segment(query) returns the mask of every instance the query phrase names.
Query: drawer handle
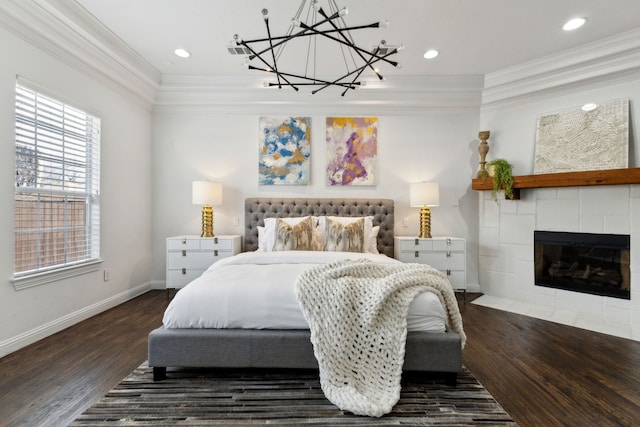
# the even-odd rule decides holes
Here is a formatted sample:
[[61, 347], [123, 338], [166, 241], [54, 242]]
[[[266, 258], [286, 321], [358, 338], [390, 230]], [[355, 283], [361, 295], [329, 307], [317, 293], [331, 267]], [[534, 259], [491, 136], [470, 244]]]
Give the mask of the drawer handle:
[[448, 238], [447, 241], [447, 245], [450, 246], [452, 242], [450, 238]]
[[187, 254], [186, 250], [182, 250], [182, 255], [184, 258]]
[[448, 269], [446, 271], [447, 276], [450, 276], [451, 275], [451, 271], [452, 270]]
[[446, 255], [448, 259], [449, 258], [451, 257], [451, 251], [447, 251]]
[[218, 250], [214, 250], [214, 256], [217, 257], [218, 255]]
[[415, 251], [414, 257], [415, 256], [417, 259], [419, 256], [419, 251]]
[[218, 237], [214, 237], [214, 244], [218, 244]]
[[182, 244], [186, 244], [187, 243], [187, 239], [185, 238], [182, 239]]
[[181, 273], [183, 274], [181, 275], [186, 275], [186, 268], [182, 268]]
[[419, 240], [417, 237], [414, 241], [414, 243], [416, 246], [419, 245]]

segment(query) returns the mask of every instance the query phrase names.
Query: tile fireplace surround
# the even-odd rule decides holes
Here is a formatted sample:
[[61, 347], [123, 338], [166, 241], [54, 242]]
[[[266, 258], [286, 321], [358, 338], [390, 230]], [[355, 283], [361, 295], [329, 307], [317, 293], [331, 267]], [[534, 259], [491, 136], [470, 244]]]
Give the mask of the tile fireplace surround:
[[[630, 339], [640, 341], [640, 184], [624, 185], [605, 185], [584, 187], [530, 188], [521, 192], [521, 199], [515, 201], [500, 199], [498, 204], [490, 199], [490, 191], [479, 191], [479, 283], [484, 296], [473, 302], [491, 307]], [[534, 284], [533, 238], [535, 230], [627, 234], [631, 236], [631, 299], [627, 300], [580, 293], [538, 286]]]

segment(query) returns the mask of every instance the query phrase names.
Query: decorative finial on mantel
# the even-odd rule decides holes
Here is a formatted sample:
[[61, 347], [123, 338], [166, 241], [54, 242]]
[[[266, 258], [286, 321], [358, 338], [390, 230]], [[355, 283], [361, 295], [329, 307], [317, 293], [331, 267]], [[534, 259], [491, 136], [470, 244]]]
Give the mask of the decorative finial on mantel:
[[480, 168], [477, 174], [477, 178], [485, 178], [488, 174], [486, 170], [486, 156], [489, 150], [489, 146], [487, 142], [490, 135], [490, 131], [480, 131], [478, 136], [481, 141], [478, 147], [478, 151], [480, 155]]

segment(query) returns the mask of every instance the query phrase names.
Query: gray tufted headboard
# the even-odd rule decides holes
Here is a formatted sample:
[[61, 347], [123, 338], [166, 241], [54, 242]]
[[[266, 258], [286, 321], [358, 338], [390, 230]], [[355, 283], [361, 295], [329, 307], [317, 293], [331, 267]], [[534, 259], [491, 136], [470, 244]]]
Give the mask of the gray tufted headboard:
[[264, 218], [275, 217], [294, 217], [311, 215], [322, 216], [373, 216], [373, 226], [379, 225], [380, 229], [377, 239], [379, 253], [394, 257], [394, 201], [390, 199], [334, 199], [322, 198], [314, 199], [292, 198], [246, 198], [245, 203], [245, 226], [244, 251], [255, 251], [258, 247], [258, 234], [257, 225], [264, 226]]

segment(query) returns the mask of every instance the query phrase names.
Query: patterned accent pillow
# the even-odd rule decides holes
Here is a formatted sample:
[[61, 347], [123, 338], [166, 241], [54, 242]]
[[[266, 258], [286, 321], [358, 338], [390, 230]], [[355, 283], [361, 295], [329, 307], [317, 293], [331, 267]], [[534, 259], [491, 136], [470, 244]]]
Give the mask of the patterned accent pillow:
[[348, 224], [345, 224], [327, 217], [325, 230], [326, 236], [326, 251], [357, 252], [361, 253], [364, 252], [364, 218], [361, 218]]
[[312, 250], [312, 235], [313, 229], [311, 216], [310, 216], [294, 225], [292, 225], [282, 219], [278, 218], [276, 222], [275, 239], [273, 251], [304, 250]]

